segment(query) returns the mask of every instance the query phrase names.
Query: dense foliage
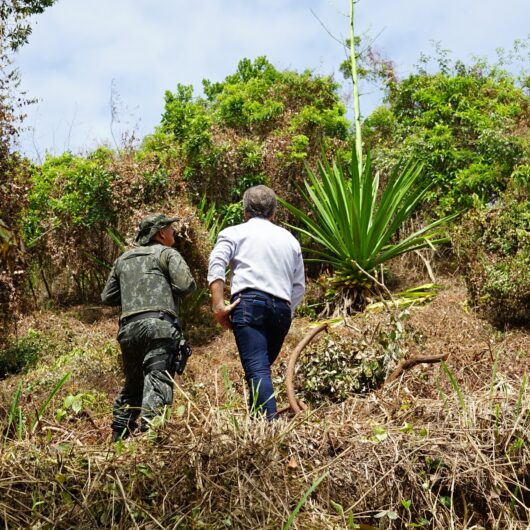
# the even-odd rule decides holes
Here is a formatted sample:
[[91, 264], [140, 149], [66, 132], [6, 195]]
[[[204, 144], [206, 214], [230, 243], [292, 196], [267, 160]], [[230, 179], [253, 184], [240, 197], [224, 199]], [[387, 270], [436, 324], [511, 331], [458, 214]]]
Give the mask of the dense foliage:
[[178, 85], [176, 92], [166, 92], [165, 109], [160, 127], [154, 135], [146, 140], [145, 147], [156, 150], [159, 145], [167, 145], [169, 135], [184, 166], [183, 171], [189, 190], [198, 200], [204, 196], [236, 220], [240, 218], [239, 200], [243, 191], [249, 186], [262, 183], [272, 185], [280, 195], [292, 196], [292, 183], [298, 179], [303, 167], [303, 161], [312, 159], [322, 146], [330, 148], [347, 139], [348, 129], [345, 111], [336, 91], [338, 85], [330, 78], [316, 76], [309, 72], [278, 71], [264, 56], [252, 61], [245, 59], [241, 60], [236, 71], [222, 82], [203, 81], [205, 96], [194, 98], [191, 86]]
[[[112, 155], [109, 151], [101, 149], [87, 157], [76, 157], [68, 153], [55, 157], [48, 157], [42, 166], [33, 168], [31, 179], [32, 186], [28, 196], [28, 204], [21, 223], [25, 241], [32, 254], [40, 276], [44, 281], [49, 297], [57, 294], [56, 299], [62, 301], [72, 289], [77, 289], [82, 300], [91, 299], [90, 290], [101, 285], [106, 272], [103, 266], [108, 247], [105, 243], [106, 226], [114, 220], [111, 202], [111, 188], [112, 176], [108, 168]], [[55, 294], [52, 279], [58, 277], [62, 273], [66, 273], [61, 279], [64, 283], [59, 292]], [[72, 279], [75, 285], [70, 285]]]
[[484, 315], [499, 324], [513, 323], [517, 324], [530, 323], [530, 189], [528, 181], [520, 189], [510, 190], [499, 197], [494, 203], [484, 206], [479, 206], [469, 212], [464, 222], [455, 232], [455, 241], [460, 260], [463, 266], [471, 302]]
[[[369, 116], [364, 125], [365, 146], [373, 146], [365, 169], [352, 180], [345, 179], [341, 167], [354, 166], [348, 122], [333, 79], [306, 72], [279, 71], [263, 56], [253, 61], [242, 59], [234, 73], [221, 82], [204, 81], [204, 96], [195, 98], [191, 87], [182, 85], [165, 95], [165, 108], [160, 126], [137, 147], [129, 146], [116, 152], [103, 147], [88, 155], [48, 157], [42, 166], [33, 167], [28, 179], [28, 165], [14, 164], [11, 171], [3, 171], [2, 199], [11, 224], [1, 218], [2, 255], [11, 259], [0, 280], [10, 279], [11, 289], [2, 300], [5, 315], [25, 278], [19, 250], [21, 241], [14, 220], [22, 227], [30, 265], [30, 285], [56, 302], [96, 301], [112, 260], [130, 239], [139, 218], [149, 211], [166, 210], [182, 213], [182, 249], [187, 259], [197, 264], [196, 273], [203, 278], [208, 250], [219, 228], [241, 220], [240, 196], [247, 187], [261, 182], [270, 185], [291, 205], [290, 222], [299, 214], [302, 243], [318, 255], [331, 276], [324, 283], [331, 300], [338, 291], [346, 307], [364, 297], [370, 284], [360, 269], [372, 273], [394, 255], [428, 244], [424, 230], [412, 235], [401, 230], [402, 221], [412, 214], [415, 206], [431, 199], [437, 207], [435, 216], [494, 201], [510, 182], [528, 182], [530, 167], [529, 140], [529, 98], [516, 81], [502, 70], [479, 63], [468, 66], [439, 59], [439, 71], [430, 73], [423, 69], [399, 82], [390, 64], [378, 59], [376, 75], [386, 80], [388, 103]], [[392, 167], [406, 167], [402, 160], [416, 160], [407, 178], [392, 173]], [[313, 172], [321, 160], [336, 159], [336, 166], [323, 163], [320, 174]], [[306, 167], [310, 169], [304, 197], [303, 184]], [[381, 175], [382, 191], [378, 191], [377, 169]], [[203, 291], [193, 304], [202, 304]], [[9, 119], [3, 133], [10, 135]], [[10, 157], [2, 155], [4, 167]], [[285, 209], [279, 220], [286, 220]], [[365, 77], [371, 73], [363, 66]]]
[[28, 17], [43, 13], [45, 9], [53, 5], [56, 0], [0, 0], [0, 42], [14, 50], [27, 43], [32, 30], [30, 25], [27, 21]]
[[24, 249], [16, 222], [26, 201], [26, 191], [27, 165], [17, 154], [12, 152], [12, 146], [18, 134], [21, 117], [21, 107], [30, 102], [19, 93], [20, 78], [17, 70], [12, 66], [11, 53], [27, 41], [31, 30], [26, 17], [41, 13], [56, 0], [0, 0], [0, 345], [2, 345], [15, 320], [14, 316], [21, 307], [23, 289], [25, 281], [26, 261]]
[[196, 270], [204, 275], [206, 246], [189, 245], [190, 238], [200, 238], [204, 230], [188, 204], [187, 196], [182, 191], [177, 177], [161, 166], [159, 161], [152, 157], [139, 157], [135, 149], [116, 153], [106, 148], [100, 148], [84, 156], [75, 156], [70, 153], [55, 157], [49, 156], [41, 166], [33, 168], [27, 207], [24, 211], [21, 222], [25, 241], [32, 258], [32, 278], [43, 284], [47, 298], [59, 303], [97, 301], [112, 262], [133, 238], [139, 219], [149, 212], [164, 210], [179, 213], [182, 236], [179, 240], [181, 248]]
[[310, 345], [301, 360], [298, 376], [301, 380], [300, 384], [304, 398], [313, 404], [335, 403], [343, 401], [356, 394], [365, 394], [379, 387], [396, 367], [398, 362], [407, 354], [407, 342], [412, 336], [411, 331], [406, 329], [406, 321], [409, 317], [409, 311], [384, 312], [380, 315], [374, 315], [363, 322], [362, 331], [351, 328], [337, 328], [329, 332], [317, 342]]
[[389, 74], [386, 84], [387, 104], [368, 117], [364, 124], [365, 136], [373, 147], [374, 163], [387, 172], [398, 160], [412, 156], [425, 163], [425, 176], [435, 184], [430, 197], [441, 212], [451, 212], [472, 206], [474, 199], [486, 204], [506, 187], [512, 177], [522, 173], [528, 175], [530, 171], [530, 98], [514, 77], [499, 67], [478, 61], [469, 66], [459, 62], [454, 63], [441, 51], [436, 72], [428, 72], [425, 64], [415, 73], [400, 81]]
[[[42, 165], [33, 168], [21, 223], [25, 242], [31, 253], [31, 280], [42, 285], [47, 297], [59, 303], [96, 300], [112, 261], [132, 234], [139, 218], [148, 211], [177, 208], [183, 221], [183, 246], [189, 260], [197, 263], [196, 270], [203, 277], [209, 242], [205, 245], [189, 244], [191, 234], [203, 233], [201, 210], [213, 205], [223, 213], [225, 223], [240, 221], [241, 210], [239, 202], [242, 192], [250, 185], [267, 182], [280, 190], [290, 188], [290, 176], [296, 177], [303, 161], [328, 137], [341, 142], [347, 136], [347, 122], [331, 79], [314, 77], [309, 73], [279, 72], [263, 57], [255, 61], [241, 60], [236, 73], [221, 83], [204, 82], [205, 98], [193, 98], [191, 87], [179, 85], [176, 92], [166, 94], [166, 106], [160, 127], [137, 148], [130, 146], [118, 153], [102, 147], [84, 156], [68, 153], [55, 157], [49, 156]], [[190, 210], [189, 200], [197, 202], [198, 211]]]

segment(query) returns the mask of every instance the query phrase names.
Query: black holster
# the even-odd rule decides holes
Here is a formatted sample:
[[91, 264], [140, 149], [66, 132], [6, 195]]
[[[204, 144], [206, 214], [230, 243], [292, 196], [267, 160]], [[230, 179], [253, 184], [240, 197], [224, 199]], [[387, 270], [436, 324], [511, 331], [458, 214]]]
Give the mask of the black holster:
[[188, 342], [182, 337], [179, 341], [175, 357], [174, 366], [175, 371], [178, 375], [182, 375], [185, 369], [188, 360], [192, 353], [192, 349]]

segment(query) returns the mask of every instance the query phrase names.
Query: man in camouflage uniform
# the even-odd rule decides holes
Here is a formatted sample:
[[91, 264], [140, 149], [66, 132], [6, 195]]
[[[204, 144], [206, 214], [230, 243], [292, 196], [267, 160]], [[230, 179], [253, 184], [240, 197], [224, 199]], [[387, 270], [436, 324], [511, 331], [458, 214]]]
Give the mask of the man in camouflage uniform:
[[124, 253], [115, 261], [101, 296], [102, 302], [107, 305], [122, 305], [119, 332], [117, 337], [122, 353], [125, 383], [114, 404], [112, 425], [113, 441], [128, 437], [137, 427], [136, 421], [141, 415], [140, 430], [148, 430], [150, 421], [167, 406], [171, 406], [173, 395], [174, 360], [181, 337], [181, 328], [177, 317], [181, 298], [195, 290], [195, 282], [186, 263], [178, 251], [172, 248], [175, 242], [175, 235], [172, 224], [177, 218], [170, 218], [162, 214], [152, 214], [141, 220], [135, 240], [136, 247]]

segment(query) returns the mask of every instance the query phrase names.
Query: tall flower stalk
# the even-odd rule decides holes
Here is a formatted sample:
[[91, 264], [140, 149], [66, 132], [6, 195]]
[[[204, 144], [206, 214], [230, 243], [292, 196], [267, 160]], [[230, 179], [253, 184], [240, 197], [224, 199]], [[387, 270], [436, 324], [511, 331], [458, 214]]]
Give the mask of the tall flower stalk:
[[431, 185], [423, 175], [423, 166], [419, 161], [412, 159], [394, 168], [383, 191], [379, 193], [379, 173], [373, 174], [369, 151], [363, 162], [359, 98], [355, 51], [354, 16], [354, 1], [350, 0], [351, 35], [350, 42], [352, 76], [354, 87], [355, 143], [352, 147], [351, 162], [344, 170], [338, 161], [324, 159], [320, 162], [317, 174], [306, 164], [307, 177], [300, 192], [306, 206], [304, 210], [282, 201], [291, 214], [300, 221], [301, 225], [290, 225], [292, 229], [298, 231], [309, 244], [305, 250], [312, 260], [319, 262], [330, 268], [329, 281], [332, 287], [328, 292], [335, 295], [335, 309], [343, 312], [344, 308], [363, 307], [366, 295], [374, 285], [375, 271], [390, 260], [407, 252], [435, 245], [448, 240], [440, 233], [439, 227], [457, 214], [436, 220], [413, 233], [402, 237], [401, 228], [424, 198]]
[[363, 166], [362, 141], [361, 121], [360, 112], [360, 100], [358, 84], [357, 65], [357, 61], [355, 49], [354, 16], [354, 0], [350, 0], [350, 50], [351, 70], [353, 86], [353, 105], [355, 129], [355, 144], [357, 159], [359, 166], [359, 172], [362, 172]]

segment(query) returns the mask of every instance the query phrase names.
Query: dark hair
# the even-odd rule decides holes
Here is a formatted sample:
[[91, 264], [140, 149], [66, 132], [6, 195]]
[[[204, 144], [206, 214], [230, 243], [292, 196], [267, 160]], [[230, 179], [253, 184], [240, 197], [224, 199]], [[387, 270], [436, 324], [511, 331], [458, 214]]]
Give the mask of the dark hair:
[[274, 215], [277, 205], [276, 195], [272, 189], [263, 185], [257, 185], [246, 190], [243, 196], [243, 207], [250, 217], [260, 217], [268, 219]]

